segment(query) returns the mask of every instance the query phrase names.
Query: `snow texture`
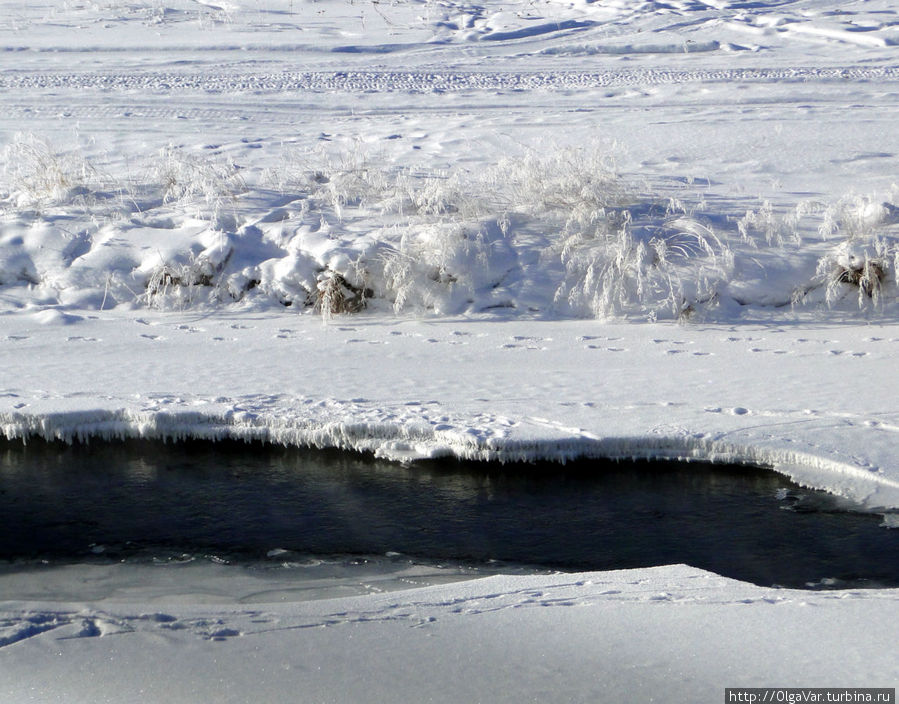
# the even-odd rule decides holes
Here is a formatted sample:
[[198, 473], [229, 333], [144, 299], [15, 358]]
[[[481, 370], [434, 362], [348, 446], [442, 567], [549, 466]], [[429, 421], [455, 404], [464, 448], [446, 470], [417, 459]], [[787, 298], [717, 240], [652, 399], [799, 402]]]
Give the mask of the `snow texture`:
[[[232, 438], [367, 451], [398, 461], [446, 455], [494, 461], [585, 456], [658, 457], [756, 463], [854, 500], [895, 527], [899, 500], [897, 364], [899, 357], [899, 187], [895, 186], [899, 17], [887, 0], [456, 1], [260, 0], [25, 3], [0, 0], [0, 431], [20, 439]], [[604, 575], [508, 576], [392, 594], [259, 608], [199, 606], [4, 602], [0, 609], [0, 700], [126, 701], [275, 701], [302, 690], [314, 701], [720, 700], [726, 685], [877, 686], [897, 680], [889, 628], [896, 615], [895, 590], [820, 594], [760, 589], [678, 566]]]
[[[77, 701], [195, 701], [197, 696], [224, 702], [271, 701], [298, 694], [303, 700], [324, 702], [461, 701], [648, 701], [662, 697], [677, 702], [722, 699], [724, 687], [755, 687], [762, 681], [826, 682], [833, 688], [895, 682], [897, 671], [892, 649], [897, 596], [894, 590], [841, 593], [762, 589], [682, 565], [629, 571], [541, 576], [504, 576], [388, 594], [286, 604], [266, 603], [251, 606], [111, 605], [49, 609], [43, 604], [7, 604], [0, 614], [0, 659], [15, 678], [0, 677], [0, 693], [6, 701], [70, 700], [77, 691]], [[33, 666], [52, 657], [58, 678]], [[815, 641], [815, 657], [804, 657], [812, 637]]]

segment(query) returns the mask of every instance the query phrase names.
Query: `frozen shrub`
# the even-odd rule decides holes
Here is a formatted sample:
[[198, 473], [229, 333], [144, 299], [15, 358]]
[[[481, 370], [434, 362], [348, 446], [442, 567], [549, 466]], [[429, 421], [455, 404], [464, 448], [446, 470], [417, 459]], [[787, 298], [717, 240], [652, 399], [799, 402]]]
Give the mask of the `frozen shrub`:
[[460, 173], [428, 173], [425, 177], [413, 178], [407, 173], [401, 178], [402, 188], [399, 192], [404, 206], [410, 213], [425, 216], [440, 217], [451, 216], [476, 217], [481, 211], [476, 202], [476, 197], [466, 188], [476, 187], [469, 179], [467, 183]]
[[163, 204], [193, 204], [207, 207], [206, 215], [216, 217], [224, 206], [232, 201], [235, 196], [245, 191], [246, 186], [237, 166], [228, 160], [216, 160], [187, 153], [180, 149], [170, 146], [162, 151], [156, 164], [153, 169], [153, 174], [162, 191]]
[[896, 223], [897, 208], [888, 203], [881, 203], [871, 197], [852, 194], [825, 209], [818, 232], [825, 238], [838, 235], [844, 240], [819, 259], [812, 283], [795, 293], [794, 302], [803, 300], [813, 291], [823, 288], [825, 302], [829, 307], [855, 293], [859, 308], [882, 303], [885, 288], [890, 281], [895, 282], [895, 273], [899, 264], [899, 249], [894, 240], [881, 235], [883, 227]]
[[561, 259], [565, 269], [565, 280], [555, 293], [555, 301], [575, 314], [589, 317], [606, 318], [622, 312], [633, 302], [641, 303], [647, 299], [647, 287], [653, 284], [648, 279], [651, 272], [652, 255], [646, 243], [635, 240], [628, 224], [624, 223], [616, 228], [600, 227], [590, 236], [579, 234], [568, 238], [562, 246]]
[[190, 305], [196, 301], [199, 287], [207, 287], [212, 286], [212, 277], [201, 272], [194, 262], [188, 263], [176, 263], [162, 262], [155, 269], [151, 271], [145, 285], [144, 300], [148, 306], [163, 309], [167, 307], [169, 303], [173, 303], [182, 308]]
[[307, 193], [312, 205], [322, 211], [331, 211], [339, 222], [343, 219], [347, 210], [369, 206], [377, 206], [386, 200], [390, 200], [395, 190], [395, 177], [379, 166], [365, 154], [361, 147], [350, 151], [343, 151], [335, 155], [316, 152], [305, 152], [295, 155], [294, 160], [285, 166], [285, 175], [278, 179], [281, 189], [286, 187]]
[[364, 288], [357, 287], [349, 283], [344, 276], [330, 269], [326, 269], [318, 275], [317, 288], [314, 307], [326, 321], [333, 315], [358, 312], [365, 308], [366, 304], [367, 292]]
[[817, 210], [819, 206], [811, 201], [802, 202], [792, 210], [783, 215], [776, 213], [772, 204], [768, 201], [764, 201], [758, 210], [747, 210], [744, 216], [737, 221], [737, 228], [743, 242], [753, 247], [760, 246], [755, 235], [761, 235], [764, 239], [764, 243], [770, 247], [782, 247], [788, 244], [800, 245], [801, 241], [800, 224], [804, 216]]
[[577, 315], [604, 318], [638, 314], [653, 319], [659, 316], [681, 317], [701, 304], [715, 300], [717, 286], [728, 278], [733, 266], [733, 254], [709, 227], [689, 218], [682, 217], [657, 228], [638, 227], [626, 213], [618, 220], [608, 219], [600, 223], [591, 234], [580, 233], [570, 237], [563, 243], [560, 254], [566, 275], [555, 295], [556, 305]]
[[307, 168], [299, 179], [294, 179], [296, 186], [310, 194], [311, 200], [321, 208], [331, 210], [339, 222], [348, 216], [351, 209], [372, 209], [381, 213], [403, 216], [421, 216], [427, 219], [437, 219], [462, 213], [473, 198], [466, 191], [466, 185], [476, 191], [478, 186], [470, 181], [465, 185], [459, 173], [451, 174], [439, 171], [419, 173], [405, 169], [393, 171], [380, 167], [359, 153], [315, 162]]
[[227, 265], [234, 250], [229, 247], [209, 247], [198, 255], [191, 252], [185, 257], [174, 257], [167, 259], [160, 256], [152, 258], [134, 273], [139, 275], [141, 271], [145, 272], [145, 278], [143, 299], [148, 306], [162, 309], [173, 303], [180, 308], [187, 307], [204, 299], [209, 302], [219, 297], [219, 275]]
[[887, 275], [899, 262], [899, 248], [884, 239], [875, 237], [865, 243], [855, 240], [847, 241], [830, 252], [819, 261], [816, 273], [816, 280], [825, 287], [825, 299], [828, 305], [832, 305], [843, 298], [853, 290], [857, 292], [858, 307], [864, 307], [868, 301], [876, 305], [881, 302]]
[[81, 157], [73, 153], [58, 153], [48, 143], [32, 134], [18, 134], [2, 151], [4, 186], [8, 197], [19, 207], [29, 207], [61, 203], [84, 197], [88, 192], [87, 185], [97, 179], [96, 171]]
[[564, 211], [567, 221], [583, 226], [594, 220], [597, 213], [607, 208], [622, 206], [632, 195], [616, 172], [614, 162], [609, 155], [597, 147], [589, 149], [548, 149], [546, 154], [531, 152], [521, 158], [504, 160], [488, 171], [486, 180], [493, 194], [494, 209], [499, 211], [518, 210], [534, 214], [546, 211]]
[[[682, 318], [701, 314], [715, 303], [736, 314], [738, 305], [786, 306], [798, 280], [794, 301], [835, 303], [855, 299], [868, 310], [894, 297], [899, 251], [894, 238], [899, 208], [870, 197], [848, 196], [829, 207], [807, 200], [792, 208], [761, 201], [733, 216], [707, 208], [721, 199], [690, 195], [681, 182], [668, 180], [665, 188], [638, 187], [620, 177], [608, 153], [597, 147], [536, 149], [479, 171], [410, 167], [399, 169], [367, 156], [360, 146], [334, 158], [322, 154], [316, 163], [293, 160], [246, 196], [242, 170], [223, 157], [170, 147], [132, 184], [131, 201], [77, 156], [58, 154], [35, 137], [20, 136], [4, 150], [0, 185], [5, 232], [0, 245], [0, 283], [39, 282], [69, 292], [87, 288], [102, 292], [102, 303], [135, 301], [158, 307], [241, 301], [243, 306], [281, 305], [329, 316], [357, 312], [381, 299], [398, 311], [449, 314], [506, 308], [600, 318], [624, 316]], [[121, 221], [114, 234], [105, 227], [111, 216]], [[23, 218], [18, 204], [33, 204]]]
[[397, 247], [383, 254], [383, 275], [386, 296], [393, 301], [394, 309], [398, 312], [409, 307], [417, 307], [440, 313], [460, 312], [472, 301], [478, 288], [489, 284], [493, 272], [490, 264], [491, 250], [485, 232], [451, 224], [408, 229], [403, 235]]
[[869, 237], [876, 229], [884, 224], [890, 213], [889, 204], [881, 203], [869, 196], [851, 194], [842, 198], [833, 205], [825, 209], [819, 231], [822, 236], [826, 238], [834, 235], [838, 235], [848, 240]]

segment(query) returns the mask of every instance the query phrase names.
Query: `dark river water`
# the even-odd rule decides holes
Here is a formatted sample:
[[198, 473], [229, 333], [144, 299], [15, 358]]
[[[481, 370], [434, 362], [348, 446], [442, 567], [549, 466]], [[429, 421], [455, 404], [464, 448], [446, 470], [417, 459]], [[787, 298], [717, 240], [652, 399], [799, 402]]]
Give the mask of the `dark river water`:
[[698, 463], [581, 461], [566, 464], [509, 464], [433, 461], [404, 466], [349, 453], [278, 448], [261, 444], [131, 441], [70, 446], [39, 442], [0, 442], [0, 559], [8, 564], [32, 561], [148, 560], [174, 554], [213, 554], [226, 561], [259, 560], [285, 551], [304, 556], [398, 554], [424, 560], [447, 560], [466, 564], [501, 563], [562, 570], [601, 570], [683, 563], [761, 585], [844, 587], [899, 585], [899, 530], [883, 527], [884, 516], [864, 513], [826, 494], [803, 489], [768, 469]]

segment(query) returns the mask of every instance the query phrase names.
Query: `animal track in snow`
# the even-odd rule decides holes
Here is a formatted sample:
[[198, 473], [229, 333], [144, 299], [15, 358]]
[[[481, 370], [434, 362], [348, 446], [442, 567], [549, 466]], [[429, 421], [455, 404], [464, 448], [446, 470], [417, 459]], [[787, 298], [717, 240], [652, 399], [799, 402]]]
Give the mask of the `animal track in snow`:
[[822, 339], [818, 340], [806, 338], [797, 338], [796, 341], [797, 343], [806, 344], [826, 345], [835, 344], [839, 344], [839, 341], [835, 340]]
[[[692, 341], [684, 340], [676, 340], [665, 338], [655, 338], [651, 341], [657, 345], [670, 345], [675, 346], [665, 350], [666, 355], [676, 355], [688, 352], [682, 347], [696, 344]], [[707, 353], [699, 353], [703, 355]], [[698, 354], [694, 352], [693, 354]]]
[[39, 636], [49, 636], [59, 640], [101, 637], [131, 633], [138, 631], [188, 631], [205, 640], [220, 641], [245, 635], [239, 626], [244, 625], [255, 628], [276, 623], [276, 619], [260, 612], [248, 612], [235, 615], [236, 624], [228, 623], [222, 618], [182, 618], [166, 613], [154, 613], [112, 617], [106, 613], [78, 612], [37, 612], [0, 616], [0, 650]]
[[0, 617], [0, 649], [2, 649], [44, 634], [54, 632], [55, 637], [60, 640], [77, 638], [100, 637], [116, 633], [135, 631], [126, 621], [98, 614], [41, 612], [9, 617]]
[[835, 349], [828, 350], [828, 354], [832, 356], [840, 356], [863, 357], [868, 356], [869, 353], [865, 352], [860, 352], [850, 351]]
[[586, 349], [601, 350], [612, 352], [623, 352], [627, 351], [627, 348], [621, 347], [609, 347], [601, 345], [589, 344], [591, 345], [586, 345]]
[[724, 341], [729, 342], [755, 342], [762, 341], [766, 338], [758, 337], [745, 336], [747, 337], [728, 336], [730, 337], [724, 338]]
[[388, 344], [390, 343], [386, 341], [372, 340], [368, 340], [361, 338], [351, 338], [346, 340], [345, 339], [345, 344], [368, 344], [373, 345]]
[[503, 349], [542, 350], [546, 350], [546, 347], [542, 347], [535, 345], [530, 344], [526, 345], [511, 343], [501, 344], [500, 348]]
[[522, 349], [546, 351], [548, 347], [539, 343], [552, 342], [552, 338], [544, 338], [537, 336], [529, 336], [517, 335], [510, 338], [512, 342], [507, 343], [500, 345], [500, 349]]
[[588, 342], [592, 344], [585, 344], [583, 349], [599, 350], [613, 352], [625, 352], [629, 349], [621, 346], [602, 344], [603, 343], [616, 342], [624, 339], [619, 336], [584, 335], [576, 338], [576, 342]]

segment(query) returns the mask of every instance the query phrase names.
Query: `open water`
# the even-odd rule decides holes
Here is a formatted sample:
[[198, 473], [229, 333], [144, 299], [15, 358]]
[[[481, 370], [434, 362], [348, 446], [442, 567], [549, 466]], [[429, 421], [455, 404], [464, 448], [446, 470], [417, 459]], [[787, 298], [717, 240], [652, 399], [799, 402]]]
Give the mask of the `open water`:
[[82, 444], [0, 442], [0, 559], [5, 565], [66, 564], [112, 561], [138, 564], [197, 557], [235, 565], [339, 556], [401, 557], [405, 560], [458, 565], [495, 572], [517, 568], [588, 571], [684, 563], [757, 584], [800, 587], [899, 586], [899, 530], [884, 527], [884, 516], [863, 512], [845, 500], [802, 488], [773, 471], [757, 467], [674, 462], [618, 462], [588, 459], [568, 463], [502, 464], [433, 460], [406, 466], [344, 452], [282, 448], [262, 444], [130, 441]]

